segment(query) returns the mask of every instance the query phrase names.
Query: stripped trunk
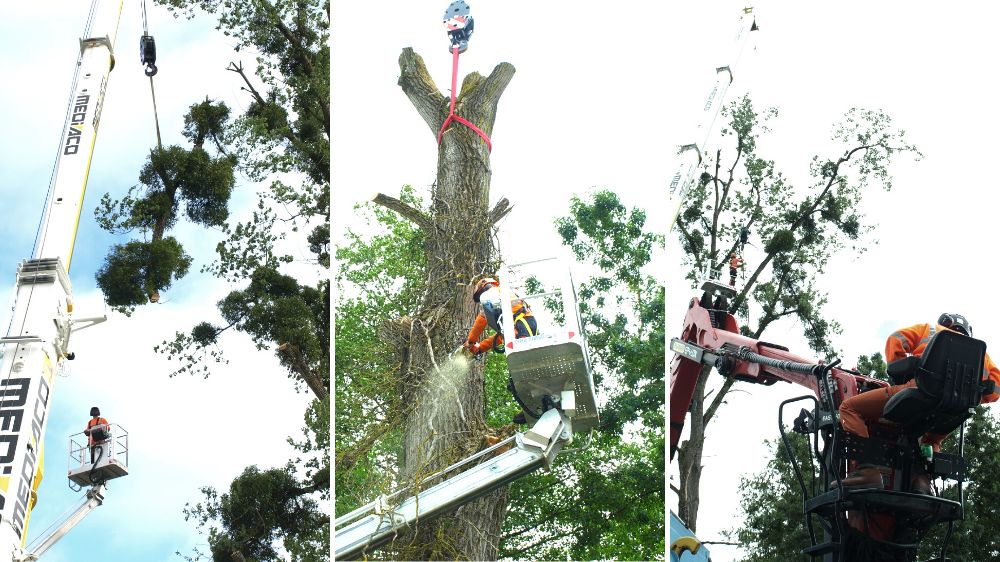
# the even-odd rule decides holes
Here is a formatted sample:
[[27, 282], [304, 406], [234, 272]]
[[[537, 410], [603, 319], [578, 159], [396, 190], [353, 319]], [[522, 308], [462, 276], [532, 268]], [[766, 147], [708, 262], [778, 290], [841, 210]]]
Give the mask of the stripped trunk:
[[700, 500], [700, 480], [703, 468], [701, 464], [705, 434], [704, 412], [705, 388], [712, 368], [707, 366], [702, 368], [696, 384], [689, 409], [691, 416], [689, 439], [678, 448], [678, 457], [680, 476], [678, 515], [685, 524], [692, 532], [696, 532], [698, 511]]
[[[406, 342], [402, 358], [399, 389], [408, 407], [401, 474], [405, 481], [415, 481], [481, 449], [486, 428], [484, 410], [484, 374], [482, 364], [474, 361], [470, 369], [454, 369], [447, 358], [464, 340], [477, 310], [471, 299], [472, 283], [485, 273], [492, 275], [499, 260], [493, 241], [495, 222], [509, 210], [506, 200], [489, 210], [490, 157], [485, 142], [468, 127], [454, 122], [445, 131], [438, 152], [437, 177], [428, 214], [382, 194], [374, 201], [403, 215], [423, 229], [426, 239], [426, 290], [416, 314], [396, 324], [397, 337]], [[508, 491], [505, 487], [435, 520], [418, 522], [415, 532], [398, 537], [389, 550], [397, 559], [416, 560], [452, 559], [488, 560], [497, 558], [499, 534], [505, 516]], [[492, 132], [498, 100], [515, 72], [512, 66], [501, 62], [487, 78], [475, 73], [466, 76], [454, 112], [475, 124], [488, 135]], [[449, 112], [450, 97], [441, 94], [430, 78], [421, 58], [410, 49], [404, 49], [399, 60], [401, 71], [399, 84], [436, 137]]]

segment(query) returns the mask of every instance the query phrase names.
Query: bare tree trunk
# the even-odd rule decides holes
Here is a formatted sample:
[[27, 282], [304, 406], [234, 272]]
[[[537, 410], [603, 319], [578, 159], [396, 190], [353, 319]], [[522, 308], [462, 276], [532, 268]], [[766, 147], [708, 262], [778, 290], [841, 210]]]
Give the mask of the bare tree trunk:
[[704, 397], [706, 384], [712, 368], [703, 366], [693, 394], [689, 410], [691, 414], [690, 433], [689, 439], [678, 448], [678, 457], [680, 476], [678, 515], [692, 532], [696, 531], [698, 510], [700, 499], [699, 491], [702, 468], [701, 462], [705, 436], [704, 409]]
[[[477, 362], [469, 368], [456, 368], [447, 355], [463, 342], [476, 313], [470, 286], [480, 275], [494, 273], [499, 257], [493, 243], [493, 228], [507, 203], [502, 200], [492, 212], [488, 207], [490, 176], [489, 153], [485, 143], [472, 129], [454, 122], [445, 131], [438, 152], [437, 177], [428, 214], [382, 193], [373, 200], [417, 224], [426, 235], [426, 291], [414, 316], [394, 325], [401, 333], [393, 334], [393, 340], [406, 342], [402, 363], [400, 392], [409, 408], [404, 437], [403, 479], [417, 480], [481, 449], [485, 430], [483, 365]], [[455, 513], [416, 525], [416, 532], [399, 537], [391, 547], [395, 558], [410, 560], [458, 559], [469, 560], [497, 559], [499, 535], [506, 511], [508, 492], [506, 487], [457, 509]], [[513, 66], [501, 62], [487, 78], [473, 72], [464, 79], [454, 111], [491, 135], [498, 101], [514, 72]], [[450, 97], [439, 92], [419, 56], [407, 47], [400, 56], [400, 85], [428, 126], [435, 139], [448, 114]]]

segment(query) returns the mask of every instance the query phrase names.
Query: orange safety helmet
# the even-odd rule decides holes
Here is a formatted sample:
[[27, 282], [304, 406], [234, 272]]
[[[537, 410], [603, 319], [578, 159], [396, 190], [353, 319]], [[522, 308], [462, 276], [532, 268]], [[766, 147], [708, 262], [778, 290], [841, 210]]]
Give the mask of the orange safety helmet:
[[474, 302], [480, 302], [480, 298], [481, 294], [491, 287], [498, 287], [499, 284], [498, 281], [491, 277], [487, 277], [480, 280], [477, 284], [472, 297]]

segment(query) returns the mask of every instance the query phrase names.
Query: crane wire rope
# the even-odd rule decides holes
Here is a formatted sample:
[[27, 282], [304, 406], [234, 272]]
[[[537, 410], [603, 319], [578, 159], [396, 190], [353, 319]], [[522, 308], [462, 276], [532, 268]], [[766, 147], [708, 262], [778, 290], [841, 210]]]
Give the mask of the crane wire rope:
[[[153, 61], [148, 63], [146, 74], [149, 78], [152, 103], [155, 127], [157, 139], [157, 146], [160, 151], [163, 148], [158, 116], [153, 78], [157, 72], [157, 67], [153, 64], [155, 61], [155, 44], [154, 42]], [[152, 36], [149, 35], [148, 28], [148, 21], [146, 0], [142, 0], [143, 41], [147, 38], [152, 42]], [[143, 50], [143, 58], [146, 55], [145, 50]], [[146, 62], [145, 57], [142, 62]]]

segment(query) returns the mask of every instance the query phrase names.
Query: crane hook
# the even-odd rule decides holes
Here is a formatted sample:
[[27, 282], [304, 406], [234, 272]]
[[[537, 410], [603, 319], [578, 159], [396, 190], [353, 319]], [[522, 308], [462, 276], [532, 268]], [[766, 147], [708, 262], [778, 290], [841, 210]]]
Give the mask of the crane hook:
[[140, 53], [141, 63], [145, 65], [145, 75], [151, 77], [156, 74], [158, 70], [155, 65], [156, 57], [156, 48], [154, 38], [150, 35], [143, 35], [140, 40]]

